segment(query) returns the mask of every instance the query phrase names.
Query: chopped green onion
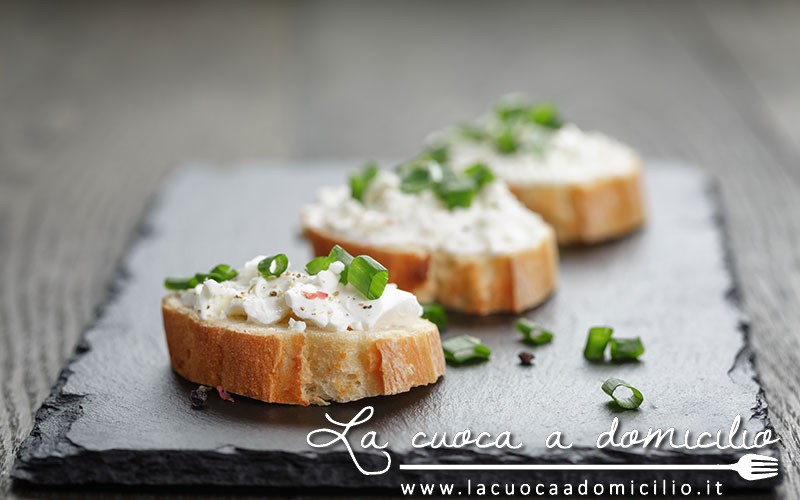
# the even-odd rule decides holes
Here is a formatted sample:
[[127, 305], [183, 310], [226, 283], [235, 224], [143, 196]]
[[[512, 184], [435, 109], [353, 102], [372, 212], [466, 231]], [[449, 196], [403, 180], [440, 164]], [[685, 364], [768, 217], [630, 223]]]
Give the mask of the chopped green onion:
[[258, 270], [262, 277], [269, 279], [279, 276], [288, 268], [289, 261], [285, 254], [280, 253], [276, 255], [265, 258], [258, 263]]
[[603, 360], [605, 350], [611, 338], [613, 331], [613, 329], [609, 327], [591, 327], [588, 333], [587, 340], [584, 352], [584, 357], [588, 360]]
[[338, 261], [343, 263], [345, 267], [344, 268], [340, 275], [340, 282], [345, 285], [348, 281], [348, 274], [351, 264], [354, 259], [353, 256], [337, 244], [329, 251], [328, 260], [329, 264]]
[[401, 181], [400, 190], [406, 193], [418, 193], [432, 186], [433, 182], [433, 177], [429, 165], [422, 162], [411, 162], [400, 167], [400, 171]]
[[641, 338], [637, 337], [635, 338], [612, 338], [610, 341], [610, 351], [612, 360], [637, 360], [645, 351]]
[[165, 288], [169, 290], [174, 290], [191, 289], [208, 279], [212, 279], [218, 282], [234, 279], [238, 275], [237, 271], [227, 264], [219, 264], [212, 269], [209, 273], [197, 273], [193, 276], [189, 277], [169, 277], [165, 279], [164, 284]]
[[483, 186], [492, 182], [495, 178], [493, 171], [485, 164], [480, 162], [474, 164], [463, 171], [466, 175], [474, 180], [478, 189], [482, 188]]
[[563, 124], [563, 122], [559, 115], [555, 106], [550, 103], [544, 103], [536, 106], [530, 110], [529, 118], [532, 122], [544, 127], [555, 129], [560, 128]]
[[475, 163], [462, 172], [456, 172], [446, 165], [432, 163], [435, 159], [436, 154], [429, 152], [397, 167], [396, 171], [400, 179], [400, 190], [406, 193], [418, 193], [427, 189], [432, 188], [439, 199], [451, 210], [457, 207], [469, 207], [475, 196], [481, 188], [495, 179], [494, 173], [488, 166], [482, 163]]
[[347, 275], [347, 281], [363, 295], [369, 300], [374, 300], [381, 297], [388, 282], [388, 270], [382, 265], [369, 256], [361, 255], [351, 261]]
[[423, 305], [423, 310], [422, 317], [430, 321], [435, 324], [440, 332], [446, 329], [448, 320], [446, 311], [440, 304], [433, 303]]
[[515, 328], [523, 337], [523, 342], [533, 345], [543, 345], [551, 342], [553, 338], [553, 333], [535, 324], [526, 318], [520, 318], [515, 324]]
[[450, 362], [460, 364], [470, 360], [484, 360], [489, 358], [491, 354], [491, 350], [481, 343], [480, 339], [467, 335], [461, 335], [446, 340], [442, 342], [445, 359]]
[[602, 390], [610, 396], [618, 406], [624, 409], [636, 409], [641, 405], [644, 399], [642, 393], [637, 389], [621, 379], [615, 378], [610, 378], [602, 384]]
[[507, 123], [517, 121], [525, 117], [525, 116], [530, 110], [530, 106], [522, 101], [518, 98], [512, 98], [510, 99], [506, 98], [497, 104], [495, 112], [496, 111], [497, 116], [502, 122]]
[[231, 280], [237, 276], [237, 271], [230, 266], [226, 264], [219, 264], [213, 268], [207, 276], [207, 277], [219, 282], [224, 281]]
[[355, 199], [363, 202], [364, 193], [371, 182], [376, 176], [378, 172], [378, 165], [374, 162], [368, 162], [360, 171], [353, 174], [350, 177], [351, 196]]
[[499, 152], [506, 155], [512, 154], [516, 152], [518, 148], [518, 144], [514, 135], [510, 129], [506, 129], [494, 138], [494, 142], [496, 150]]
[[437, 197], [451, 210], [458, 207], [468, 208], [477, 192], [477, 186], [475, 181], [470, 177], [466, 177], [450, 175], [437, 186]]
[[423, 157], [431, 160], [437, 163], [442, 164], [447, 163], [449, 157], [449, 153], [448, 148], [446, 144], [442, 144], [431, 148], [426, 151], [423, 155]]
[[315, 275], [324, 270], [328, 269], [331, 263], [338, 261], [342, 262], [345, 266], [343, 270], [340, 274], [340, 283], [347, 284], [347, 275], [348, 269], [353, 259], [352, 255], [350, 254], [339, 245], [334, 245], [327, 256], [320, 256], [313, 259], [306, 264], [306, 271], [311, 275]]
[[164, 287], [169, 290], [177, 290], [188, 289], [192, 288], [197, 285], [197, 280], [193, 277], [167, 277], [164, 282]]
[[305, 268], [309, 275], [315, 275], [324, 270], [327, 270], [330, 264], [329, 256], [320, 256], [313, 259], [306, 264]]
[[484, 127], [474, 124], [469, 123], [465, 123], [457, 126], [457, 133], [466, 139], [473, 141], [482, 141], [488, 138], [488, 134]]

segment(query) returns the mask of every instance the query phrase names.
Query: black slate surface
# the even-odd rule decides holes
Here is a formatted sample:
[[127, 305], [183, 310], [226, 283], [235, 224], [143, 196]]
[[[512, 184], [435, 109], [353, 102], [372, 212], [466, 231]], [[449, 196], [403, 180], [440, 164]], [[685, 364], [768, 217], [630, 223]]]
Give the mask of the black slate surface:
[[[519, 342], [511, 327], [515, 315], [474, 318], [454, 316], [444, 337], [466, 333], [476, 335], [494, 350], [490, 363], [449, 369], [441, 382], [405, 394], [325, 407], [296, 407], [267, 404], [239, 397], [233, 405], [211, 396], [206, 410], [191, 411], [187, 395], [193, 386], [170, 371], [159, 309], [162, 277], [208, 268], [221, 261], [238, 265], [257, 254], [285, 252], [297, 266], [309, 260], [309, 248], [298, 235], [298, 207], [314, 197], [316, 187], [343, 181], [342, 167], [254, 167], [225, 172], [205, 167], [186, 168], [170, 179], [150, 211], [115, 280], [107, 301], [51, 395], [37, 414], [35, 428], [21, 448], [12, 474], [18, 485], [85, 485], [224, 486], [292, 488], [396, 488], [403, 480], [449, 480], [461, 485], [487, 480], [512, 482], [603, 481], [674, 479], [700, 485], [720, 480], [729, 488], [773, 487], [781, 478], [745, 483], [733, 471], [708, 474], [675, 472], [575, 473], [399, 471], [400, 463], [734, 463], [741, 453], [712, 449], [692, 453], [667, 449], [596, 449], [595, 440], [619, 416], [621, 430], [675, 427], [679, 432], [726, 431], [739, 413], [750, 433], [770, 427], [746, 341], [746, 321], [736, 304], [736, 290], [710, 179], [701, 170], [669, 163], [650, 165], [646, 178], [650, 220], [645, 230], [622, 240], [592, 248], [563, 250], [558, 293], [527, 316], [556, 332], [553, 344], [531, 350]], [[370, 422], [351, 432], [354, 443], [368, 430], [377, 431], [380, 442], [388, 441], [393, 467], [384, 475], [364, 476], [358, 472], [343, 447], [311, 449], [305, 438], [311, 430], [330, 426], [324, 414], [346, 422], [368, 404], [376, 409]], [[581, 356], [587, 328], [599, 324], [614, 325], [618, 336], [641, 336], [648, 350], [640, 364], [589, 364]], [[455, 432], [466, 429], [497, 434], [508, 430], [524, 447], [515, 451], [411, 449], [414, 433]], [[639, 412], [614, 412], [599, 385], [611, 375], [626, 379], [642, 390], [646, 399]], [[545, 437], [558, 430], [574, 445], [572, 449], [557, 451], [544, 448]], [[377, 471], [386, 464], [382, 455], [358, 452], [358, 459], [364, 468]], [[520, 367], [516, 354], [523, 349], [536, 351], [534, 367]]]

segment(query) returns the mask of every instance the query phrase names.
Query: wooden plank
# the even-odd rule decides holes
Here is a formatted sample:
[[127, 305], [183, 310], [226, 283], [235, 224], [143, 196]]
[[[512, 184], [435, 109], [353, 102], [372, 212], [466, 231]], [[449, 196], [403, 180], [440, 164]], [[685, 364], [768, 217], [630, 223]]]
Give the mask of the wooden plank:
[[0, 15], [0, 68], [0, 99], [4, 116], [0, 127], [0, 270], [20, 287], [0, 290], [0, 496], [9, 488], [8, 471], [18, 444], [31, 428], [32, 414], [45, 396], [105, 293], [107, 282], [155, 185], [172, 166], [194, 156], [226, 163], [256, 157], [285, 154], [286, 137], [282, 101], [285, 12], [284, 6], [243, 6], [222, 11], [222, 6], [208, 5], [189, 10], [177, 4], [139, 8], [117, 4], [43, 5], [2, 3]]
[[800, 90], [798, 86], [798, 52], [800, 48], [800, 37], [798, 30], [800, 15], [800, 3], [786, 0], [772, 2], [766, 7], [759, 3], [734, 0], [733, 2], [715, 1], [705, 1], [700, 4], [708, 20], [709, 26], [725, 46], [738, 67], [742, 71], [764, 105], [763, 110], [769, 114], [777, 136], [793, 148], [800, 149]]

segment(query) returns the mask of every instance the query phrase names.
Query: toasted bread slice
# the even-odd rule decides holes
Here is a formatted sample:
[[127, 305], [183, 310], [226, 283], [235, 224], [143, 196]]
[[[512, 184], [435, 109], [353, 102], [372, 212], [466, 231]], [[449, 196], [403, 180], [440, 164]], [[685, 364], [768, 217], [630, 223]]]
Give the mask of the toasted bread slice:
[[492, 112], [472, 122], [435, 132], [429, 139], [429, 148], [439, 156], [445, 156], [457, 168], [468, 168], [477, 162], [489, 165], [508, 185], [511, 191], [526, 207], [542, 216], [555, 230], [559, 244], [591, 244], [620, 237], [637, 229], [645, 222], [644, 197], [641, 186], [643, 163], [639, 154], [629, 146], [602, 133], [582, 130], [573, 123], [565, 122], [551, 103], [532, 103], [520, 94], [511, 94], [500, 99]]
[[406, 249], [379, 247], [344, 239], [324, 232], [319, 229], [306, 226], [304, 232], [312, 245], [315, 255], [326, 255], [336, 243], [351, 253], [372, 255], [389, 269], [393, 280], [400, 288], [414, 293], [421, 302], [437, 301], [447, 308], [469, 313], [482, 315], [499, 312], [520, 312], [540, 304], [552, 293], [557, 281], [558, 253], [554, 231], [549, 227], [545, 228], [546, 234], [537, 245], [523, 250], [501, 254], [454, 254], [439, 250], [428, 250], [421, 248]]
[[302, 405], [324, 405], [331, 401], [346, 402], [374, 396], [395, 394], [407, 391], [414, 387], [434, 383], [446, 370], [438, 330], [434, 324], [421, 318], [413, 318], [409, 323], [367, 331], [332, 332], [311, 328], [301, 333], [281, 326], [261, 326], [237, 320], [203, 320], [190, 308], [184, 305], [176, 294], [165, 296], [162, 302], [163, 319], [172, 367], [178, 374], [195, 383], [213, 386], [221, 385], [230, 392], [267, 402]]
[[641, 186], [641, 168], [638, 164], [629, 174], [603, 178], [586, 182], [577, 182], [554, 184], [516, 183], [509, 181], [509, 189], [523, 204], [533, 211], [538, 213], [554, 227], [559, 244], [590, 244], [621, 237], [640, 227], [645, 222], [645, 209]]

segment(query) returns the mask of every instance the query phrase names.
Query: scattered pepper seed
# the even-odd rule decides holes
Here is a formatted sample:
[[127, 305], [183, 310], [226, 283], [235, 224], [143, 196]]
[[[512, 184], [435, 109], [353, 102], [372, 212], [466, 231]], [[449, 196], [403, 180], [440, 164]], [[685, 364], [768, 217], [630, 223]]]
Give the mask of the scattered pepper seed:
[[205, 406], [208, 396], [207, 391], [211, 388], [207, 386], [201, 385], [196, 389], [195, 389], [190, 392], [190, 396], [191, 408], [196, 410], [201, 409]]
[[532, 364], [532, 360], [533, 360], [535, 356], [531, 353], [527, 351], [521, 351], [518, 355], [520, 359], [520, 364], [523, 366], [531, 366]]

